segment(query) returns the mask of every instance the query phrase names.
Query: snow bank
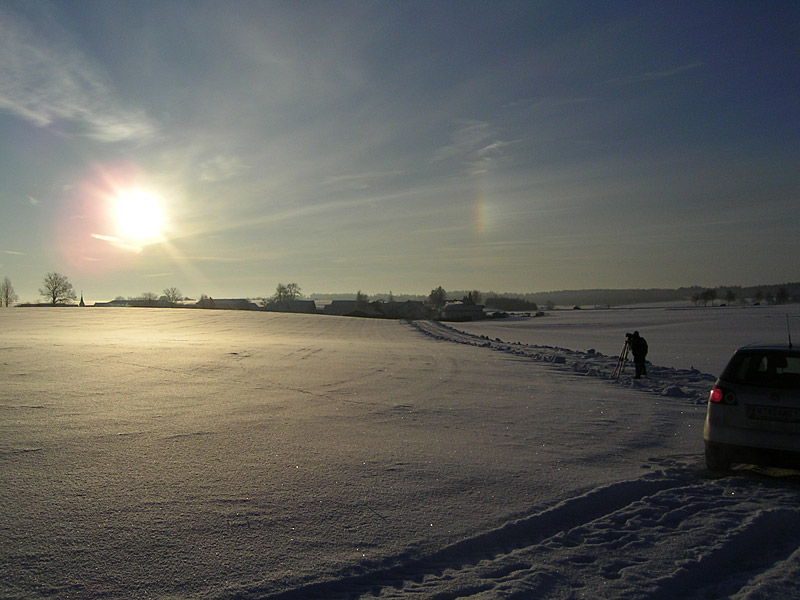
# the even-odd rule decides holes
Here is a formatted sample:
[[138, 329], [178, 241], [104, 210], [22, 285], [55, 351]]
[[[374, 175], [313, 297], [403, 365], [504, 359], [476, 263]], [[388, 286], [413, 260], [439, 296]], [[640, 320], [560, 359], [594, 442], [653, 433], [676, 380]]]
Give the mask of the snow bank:
[[[470, 334], [440, 322], [426, 321], [413, 321], [409, 325], [435, 339], [476, 346], [501, 352], [556, 366], [580, 375], [601, 378], [617, 385], [635, 388], [646, 392], [671, 398], [682, 399], [694, 404], [705, 404], [710, 390], [716, 379], [714, 375], [702, 373], [696, 369], [680, 369], [658, 366], [648, 363], [648, 377], [637, 380], [633, 378], [631, 358], [620, 361], [620, 356], [606, 356], [592, 349], [584, 352], [549, 346], [536, 346], [515, 342], [505, 342], [499, 338], [491, 339], [487, 336]], [[620, 376], [615, 374], [620, 366]]]

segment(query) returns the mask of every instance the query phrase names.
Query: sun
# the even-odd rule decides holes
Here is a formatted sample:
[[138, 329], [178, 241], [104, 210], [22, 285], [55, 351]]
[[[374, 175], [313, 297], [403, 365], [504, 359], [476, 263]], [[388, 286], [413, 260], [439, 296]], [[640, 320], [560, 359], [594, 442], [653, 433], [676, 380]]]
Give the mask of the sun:
[[164, 217], [160, 199], [155, 192], [145, 189], [132, 189], [118, 193], [114, 199], [114, 215], [119, 235], [126, 240], [136, 244], [143, 245], [157, 242], [163, 238]]

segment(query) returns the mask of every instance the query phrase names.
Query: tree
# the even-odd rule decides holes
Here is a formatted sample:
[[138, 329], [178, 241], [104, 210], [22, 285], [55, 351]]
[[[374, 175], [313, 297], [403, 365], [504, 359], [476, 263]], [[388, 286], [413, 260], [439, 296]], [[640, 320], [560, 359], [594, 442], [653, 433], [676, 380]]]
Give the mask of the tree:
[[52, 305], [65, 302], [69, 300], [75, 300], [77, 297], [72, 285], [65, 276], [56, 272], [46, 274], [43, 288], [39, 288], [39, 293], [43, 296], [49, 299]]
[[703, 291], [701, 295], [701, 299], [705, 307], [710, 302], [713, 307], [714, 303], [717, 297], [717, 293], [715, 289], [708, 289]]
[[143, 292], [138, 299], [148, 304], [152, 305], [156, 305], [158, 301], [158, 296], [155, 292], [151, 292]]
[[356, 303], [357, 307], [362, 308], [367, 307], [369, 300], [368, 295], [364, 293], [360, 290], [358, 290], [356, 296]]
[[[276, 289], [276, 293], [271, 297], [271, 302], [276, 303], [286, 301], [296, 300], [300, 295], [301, 287], [296, 283], [291, 283], [286, 285], [279, 283]], [[270, 303], [264, 300], [264, 306]]]
[[286, 289], [286, 300], [293, 300], [297, 299], [300, 295], [301, 287], [295, 282], [287, 284]]
[[445, 305], [446, 299], [446, 291], [440, 286], [431, 291], [428, 298], [429, 303], [436, 308], [440, 308]]
[[171, 287], [164, 290], [164, 295], [169, 303], [174, 304], [178, 302], [182, 299], [183, 295], [179, 289], [175, 287]]
[[13, 287], [9, 278], [6, 276], [0, 284], [0, 306], [7, 307], [12, 303], [17, 301], [18, 297], [14, 291]]
[[276, 289], [276, 293], [274, 295], [272, 299], [275, 302], [281, 302], [287, 300], [287, 289], [285, 285], [281, 283], [279, 283]]
[[478, 305], [481, 303], [482, 297], [481, 293], [477, 290], [472, 290], [474, 291], [469, 292], [467, 296], [464, 296], [463, 300], [464, 304], [473, 305]]

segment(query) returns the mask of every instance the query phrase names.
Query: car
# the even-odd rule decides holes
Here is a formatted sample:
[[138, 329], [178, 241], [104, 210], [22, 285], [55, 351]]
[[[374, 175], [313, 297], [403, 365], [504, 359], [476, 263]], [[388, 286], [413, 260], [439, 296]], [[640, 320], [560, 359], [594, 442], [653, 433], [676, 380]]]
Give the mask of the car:
[[710, 392], [704, 428], [705, 459], [707, 468], [713, 471], [726, 471], [735, 463], [800, 469], [800, 350], [789, 345], [752, 345], [739, 348], [732, 357]]

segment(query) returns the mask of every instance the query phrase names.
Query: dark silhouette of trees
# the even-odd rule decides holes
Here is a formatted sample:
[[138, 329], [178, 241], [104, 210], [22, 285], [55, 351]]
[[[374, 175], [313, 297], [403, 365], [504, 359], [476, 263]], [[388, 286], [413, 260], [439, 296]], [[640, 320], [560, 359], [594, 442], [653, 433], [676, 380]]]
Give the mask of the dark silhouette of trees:
[[286, 287], [287, 300], [293, 300], [297, 299], [300, 295], [301, 290], [300, 286], [296, 283], [289, 283]]
[[69, 300], [75, 300], [77, 297], [72, 285], [65, 276], [56, 272], [46, 274], [43, 287], [39, 289], [39, 294], [49, 299], [51, 304], [54, 305], [67, 302]]
[[369, 303], [369, 299], [368, 295], [364, 293], [360, 290], [358, 290], [356, 296], [356, 306], [360, 308], [366, 307]]
[[706, 289], [698, 295], [692, 297], [696, 305], [698, 301], [703, 303], [704, 306], [707, 306], [709, 302], [713, 305], [717, 297], [717, 291], [714, 289]]
[[286, 285], [279, 283], [276, 289], [276, 292], [271, 299], [264, 301], [264, 307], [271, 302], [274, 303], [296, 300], [300, 296], [301, 288], [297, 283], [290, 283]]
[[486, 299], [486, 306], [489, 307], [505, 311], [528, 311], [533, 312], [538, 310], [538, 305], [534, 302], [529, 301], [522, 298], [500, 297], [490, 297]]
[[175, 287], [171, 287], [164, 290], [164, 295], [169, 303], [174, 304], [180, 301], [184, 297], [179, 289]]
[[443, 307], [446, 302], [446, 291], [440, 286], [431, 291], [428, 297], [428, 301], [433, 307], [438, 308]]
[[0, 284], [0, 306], [7, 307], [12, 303], [17, 301], [18, 297], [13, 288], [10, 279], [6, 276]]
[[154, 306], [158, 303], [158, 295], [154, 292], [147, 291], [149, 292], [143, 292], [138, 299], [142, 301], [147, 305]]
[[482, 298], [481, 292], [477, 290], [474, 290], [465, 295], [462, 300], [464, 304], [473, 305], [480, 305]]

